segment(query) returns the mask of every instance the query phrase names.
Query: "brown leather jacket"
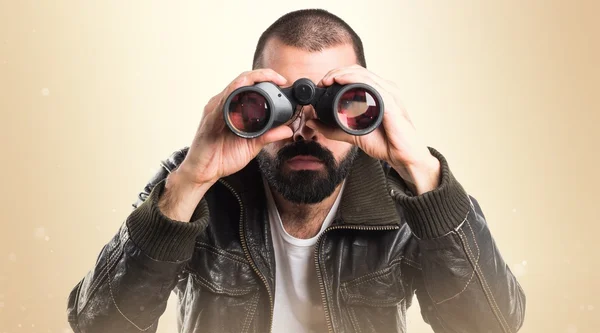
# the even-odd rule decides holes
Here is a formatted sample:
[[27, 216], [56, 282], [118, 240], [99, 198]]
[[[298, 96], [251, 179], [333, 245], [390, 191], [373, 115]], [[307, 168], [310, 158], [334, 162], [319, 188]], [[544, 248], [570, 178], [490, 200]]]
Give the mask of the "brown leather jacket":
[[[522, 326], [525, 310], [525, 296], [519, 284], [500, 255], [488, 228], [483, 212], [475, 199], [467, 194], [451, 173], [447, 161], [437, 150], [429, 148], [442, 164], [441, 184], [437, 189], [419, 196], [411, 195], [398, 175], [386, 165], [363, 154], [359, 156], [348, 179], [335, 220], [319, 239], [314, 257], [326, 320], [329, 332], [406, 332], [405, 313], [416, 294], [423, 318], [437, 332], [516, 332]], [[68, 300], [68, 319], [75, 332], [155, 332], [171, 292], [179, 298], [178, 332], [270, 332], [274, 301], [275, 271], [274, 256], [261, 177], [255, 161], [236, 174], [222, 179], [209, 190], [192, 216], [192, 223], [175, 222], [164, 216], [157, 207], [157, 201], [162, 193], [166, 176], [181, 163], [187, 152], [187, 147], [174, 153], [161, 163], [162, 168], [148, 183], [133, 205], [134, 209], [113, 239], [103, 248], [92, 270], [73, 288]]]

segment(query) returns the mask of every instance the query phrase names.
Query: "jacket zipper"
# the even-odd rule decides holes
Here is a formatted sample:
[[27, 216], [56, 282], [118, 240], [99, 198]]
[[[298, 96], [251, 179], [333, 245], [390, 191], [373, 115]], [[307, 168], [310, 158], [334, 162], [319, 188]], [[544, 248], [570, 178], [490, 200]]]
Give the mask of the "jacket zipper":
[[243, 203], [239, 195], [235, 191], [231, 185], [230, 185], [222, 179], [218, 181], [228, 188], [236, 198], [240, 206], [240, 212], [239, 229], [242, 246], [247, 259], [255, 272], [260, 278], [265, 286], [269, 297], [270, 311], [269, 329], [269, 333], [271, 333], [272, 327], [273, 316], [274, 308], [274, 303], [273, 296], [266, 279], [256, 266], [251, 256], [247, 245], [243, 226], [244, 216], [244, 208]]
[[321, 296], [327, 324], [328, 332], [332, 333], [334, 332], [331, 320], [330, 310], [329, 310], [327, 298], [325, 291], [325, 288], [319, 263], [319, 249], [321, 241], [324, 237], [325, 233], [331, 230], [342, 229], [365, 230], [371, 231], [372, 230], [396, 230], [400, 228], [399, 226], [359, 226], [351, 225], [341, 226], [332, 226], [325, 229], [324, 231], [319, 237], [316, 243], [314, 254], [315, 263], [316, 269], [320, 290]]

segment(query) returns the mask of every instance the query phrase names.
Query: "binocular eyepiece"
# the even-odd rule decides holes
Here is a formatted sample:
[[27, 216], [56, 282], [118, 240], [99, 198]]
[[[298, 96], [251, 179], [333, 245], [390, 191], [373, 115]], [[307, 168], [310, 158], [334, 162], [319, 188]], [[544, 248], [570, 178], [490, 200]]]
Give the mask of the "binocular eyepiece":
[[237, 135], [244, 138], [255, 138], [276, 127], [293, 122], [300, 114], [304, 105], [313, 105], [319, 120], [330, 126], [337, 126], [347, 133], [354, 135], [365, 135], [376, 129], [382, 123], [384, 112], [383, 100], [377, 91], [370, 86], [362, 83], [357, 83], [342, 85], [337, 83], [325, 88], [316, 86], [312, 81], [306, 78], [300, 78], [291, 87], [281, 88], [270, 82], [262, 82], [249, 86], [238, 88], [229, 95], [225, 102], [223, 111], [225, 121], [230, 130]]

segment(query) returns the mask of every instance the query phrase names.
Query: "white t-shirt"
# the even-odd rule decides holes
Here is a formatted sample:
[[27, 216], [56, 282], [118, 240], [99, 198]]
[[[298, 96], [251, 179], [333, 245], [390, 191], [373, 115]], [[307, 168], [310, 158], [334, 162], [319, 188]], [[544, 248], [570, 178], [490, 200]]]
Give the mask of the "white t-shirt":
[[274, 305], [274, 315], [272, 332], [277, 333], [281, 332], [288, 333], [310, 333], [327, 331], [326, 322], [315, 265], [314, 251], [317, 240], [323, 231], [330, 225], [338, 207], [343, 187], [334, 204], [324, 221], [320, 231], [315, 237], [308, 239], [301, 239], [293, 237], [285, 231], [278, 211], [266, 180], [263, 179], [267, 198], [271, 231], [273, 238], [276, 266], [276, 285]]

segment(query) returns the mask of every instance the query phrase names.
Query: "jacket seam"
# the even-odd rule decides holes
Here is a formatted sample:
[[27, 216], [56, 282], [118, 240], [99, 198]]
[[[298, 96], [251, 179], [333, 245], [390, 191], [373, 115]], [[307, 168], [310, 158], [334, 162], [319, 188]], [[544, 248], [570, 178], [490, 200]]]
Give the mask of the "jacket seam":
[[[472, 229], [471, 225], [469, 221], [466, 222], [468, 223], [466, 223], [470, 230], [472, 235], [473, 241], [477, 250], [477, 257], [476, 262], [479, 263], [480, 255], [480, 249], [476, 240], [475, 234], [473, 229]], [[466, 237], [466, 232], [465, 234], [463, 230], [463, 232], [465, 235]]]
[[377, 307], [396, 306], [406, 299], [405, 298], [405, 297], [400, 298], [402, 299], [392, 301], [378, 300], [374, 299], [370, 299], [367, 297], [360, 295], [349, 295], [349, 300], [352, 299], [356, 299], [362, 303], [363, 304], [375, 307]]
[[[121, 310], [117, 304], [116, 299], [115, 301], [114, 294], [112, 288], [110, 276], [110, 274], [108, 274], [107, 283], [108, 281], [109, 290], [112, 302], [117, 310], [121, 315], [121, 316], [134, 326], [134, 327], [140, 331], [146, 331], [155, 325], [153, 323], [149, 326], [143, 329], [141, 328], [126, 316]], [[123, 254], [125, 243], [130, 240], [128, 240], [126, 242], [121, 245], [121, 250], [118, 252], [122, 254], [117, 257], [118, 259]], [[118, 260], [115, 259], [114, 263], [116, 264]], [[109, 272], [111, 268], [109, 266]]]
[[373, 279], [383, 275], [388, 274], [392, 267], [399, 263], [404, 264], [422, 270], [422, 268], [415, 262], [403, 256], [399, 257], [399, 258], [392, 260], [388, 266], [384, 268], [379, 270], [348, 281], [341, 283], [348, 287], [356, 286], [369, 281]]
[[249, 331], [250, 325], [254, 317], [259, 300], [259, 295], [258, 293], [253, 296], [251, 306], [251, 311], [249, 311], [247, 317], [245, 318], [241, 333], [244, 333]]
[[[101, 269], [98, 278], [94, 281], [90, 287], [90, 291], [87, 297], [85, 302], [81, 308], [81, 310], [77, 311], [77, 316], [84, 311], [89, 303], [89, 299], [95, 294], [97, 290], [104, 281], [108, 276], [110, 270], [110, 266], [115, 256], [119, 255], [122, 250], [120, 241], [115, 247], [112, 252], [108, 257], [105, 264]], [[79, 293], [78, 296], [77, 301], [79, 297]]]
[[[475, 263], [475, 268], [482, 280], [482, 285], [487, 291], [492, 301], [493, 305], [491, 304], [498, 312], [500, 321], [505, 325], [508, 332], [511, 332], [510, 326], [507, 322], [502, 313], [488, 284], [479, 265], [478, 259]], [[479, 247], [474, 233], [469, 221], [467, 219], [466, 224], [471, 230], [474, 243], [479, 252]], [[461, 231], [466, 239], [466, 234], [463, 229]], [[473, 256], [473, 254], [469, 247], [470, 254]]]
[[[106, 274], [107, 276], [109, 270], [109, 266], [113, 259], [115, 255], [119, 254], [119, 251], [113, 251], [108, 257], [103, 266], [101, 267], [98, 279], [95, 280], [90, 287], [91, 291], [90, 296], [92, 296], [95, 292], [98, 287], [99, 287], [106, 277]], [[117, 245], [113, 250], [119, 249], [120, 245], [121, 244], [117, 244]], [[87, 304], [87, 300], [86, 299], [86, 304], [84, 304], [83, 310]]]
[[[331, 304], [331, 299], [333, 296], [329, 294], [327, 286], [328, 286], [328, 283], [324, 283], [324, 288], [325, 292], [326, 300], [328, 300], [327, 304], [325, 304], [329, 309], [331, 319], [332, 323], [332, 327], [335, 331], [337, 320], [335, 312], [329, 304], [330, 302]], [[327, 235], [323, 235], [323, 238], [320, 245], [321, 247], [320, 253], [323, 253], [324, 251], [325, 237], [326, 239]], [[329, 280], [327, 274], [327, 269], [323, 269], [323, 276], [324, 282], [330, 281]], [[321, 259], [323, 258], [318, 258]]]
[[371, 306], [380, 307], [387, 305], [395, 304], [396, 305], [401, 302], [405, 299], [405, 295], [404, 290], [401, 290], [402, 297], [398, 300], [394, 299], [393, 301], [387, 300], [382, 300], [370, 299], [367, 297], [360, 295], [356, 295], [350, 292], [349, 293], [349, 288], [355, 287], [383, 276], [391, 275], [393, 272], [393, 268], [396, 264], [401, 263], [402, 258], [394, 260], [388, 267], [347, 282], [341, 284], [340, 289], [342, 289], [342, 295], [346, 297], [348, 302], [351, 300], [355, 300], [363, 304]]
[[[484, 293], [488, 298], [488, 303], [495, 313], [495, 315], [503, 329], [507, 332], [511, 333], [512, 332], [502, 313], [497, 305], [496, 301], [489, 288], [489, 286], [478, 263], [479, 262], [473, 262], [474, 267], [478, 277], [479, 277]], [[473, 261], [473, 254], [470, 248], [467, 243], [466, 238], [466, 234], [463, 230], [459, 230], [458, 234], [462, 241], [468, 256]], [[476, 240], [473, 236], [474, 243], [476, 244]], [[466, 223], [469, 224], [468, 220]]]
[[379, 270], [362, 276], [346, 282], [343, 282], [342, 285], [347, 288], [357, 286], [370, 281], [379, 277], [390, 274], [393, 267], [399, 262], [401, 262], [402, 258], [400, 258], [392, 261], [388, 267]]
[[352, 323], [358, 333], [362, 333], [358, 320], [355, 313], [354, 308], [350, 307], [349, 308], [349, 312]]
[[406, 265], [413, 267], [419, 270], [423, 270], [422, 269], [421, 265], [414, 261], [403, 256], [401, 258], [403, 262], [405, 262]]
[[[112, 260], [113, 257], [116, 253], [116, 251], [109, 255], [107, 259], [104, 263], [100, 268], [98, 276], [98, 277], [99, 278], [92, 282], [92, 286], [91, 284], [90, 289], [91, 290], [90, 297], [94, 293], [104, 279], [108, 271], [108, 265]], [[87, 304], [87, 300], [86, 299], [86, 303], [83, 305], [82, 310], [84, 309]]]
[[[436, 305], [438, 305], [444, 303], [453, 299], [460, 296], [461, 294], [467, 290], [469, 285], [471, 284], [473, 279], [475, 275], [475, 271], [474, 268], [469, 279], [464, 287], [461, 291], [454, 295], [448, 298], [444, 299], [440, 301], [434, 301]], [[432, 299], [433, 301], [433, 298], [430, 294], [430, 296]]]
[[196, 242], [196, 248], [203, 248], [210, 252], [211, 252], [216, 255], [219, 255], [231, 260], [236, 261], [242, 264], [249, 265], [249, 262], [243, 258], [240, 257], [236, 255], [230, 253], [226, 251], [202, 242]]
[[205, 287], [214, 292], [224, 294], [231, 296], [241, 296], [257, 290], [256, 288], [242, 288], [234, 289], [219, 287], [196, 273], [196, 274], [191, 275], [198, 280], [198, 282]]
[[[453, 299], [457, 297], [467, 290], [473, 279], [476, 274], [475, 267], [473, 267], [473, 270], [470, 277], [465, 286], [461, 291], [456, 294], [455, 295], [443, 300], [439, 301], [434, 301], [438, 305]], [[479, 262], [480, 258], [480, 250], [476, 242], [474, 242], [476, 246], [477, 250], [477, 257], [475, 261], [477, 263]], [[469, 227], [473, 236], [473, 240], [475, 240], [475, 235], [472, 228], [471, 228], [470, 224], [467, 219], [466, 223]], [[470, 252], [471, 251], [470, 246], [471, 245], [465, 244], [465, 248], [468, 247]], [[433, 297], [430, 296], [433, 300]], [[467, 258], [468, 260], [468, 256], [467, 254]]]

